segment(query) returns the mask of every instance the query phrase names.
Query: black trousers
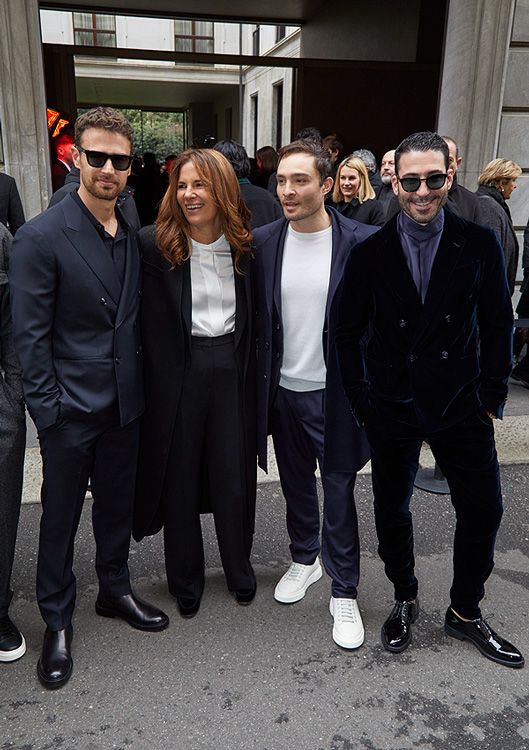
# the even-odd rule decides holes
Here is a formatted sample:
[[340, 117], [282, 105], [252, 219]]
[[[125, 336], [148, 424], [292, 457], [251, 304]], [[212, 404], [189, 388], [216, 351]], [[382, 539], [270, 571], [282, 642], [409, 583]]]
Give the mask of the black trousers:
[[418, 585], [414, 572], [413, 529], [410, 504], [422, 440], [427, 440], [434, 456], [449, 485], [456, 516], [453, 557], [453, 581], [450, 593], [451, 606], [463, 617], [472, 619], [480, 616], [479, 603], [484, 595], [484, 584], [492, 571], [495, 540], [503, 512], [499, 472], [492, 421], [477, 412], [450, 428], [424, 436], [416, 424], [374, 417], [367, 418], [366, 429], [372, 455], [372, 477], [376, 526], [379, 544], [379, 553], [384, 563], [386, 575], [394, 585], [396, 600], [412, 599], [417, 595]]
[[24, 407], [19, 404], [12, 403], [10, 398], [6, 394], [5, 385], [0, 374], [0, 618], [7, 616], [12, 594], [10, 587], [21, 501], [26, 433], [26, 427]]
[[204, 498], [208, 499], [213, 514], [220, 555], [229, 591], [254, 588], [255, 576], [250, 561], [253, 533], [253, 505], [247, 498], [244, 437], [240, 385], [234, 351], [234, 336], [228, 335], [210, 338], [193, 337], [190, 363], [185, 375], [179, 409], [175, 425], [168, 464], [166, 500], [163, 506], [165, 558], [169, 591], [174, 596], [199, 599], [204, 589], [204, 555], [200, 513]]
[[39, 433], [40, 448], [43, 461], [42, 509], [37, 574], [37, 599], [43, 619], [51, 630], [62, 629], [70, 623], [75, 605], [76, 579], [73, 570], [74, 541], [80, 518], [89, 479], [93, 498], [92, 519], [96, 548], [96, 569], [101, 593], [111, 596], [121, 596], [131, 592], [127, 561], [129, 552], [139, 434], [139, 423], [137, 419], [124, 427], [120, 426], [117, 408], [112, 414], [90, 421], [65, 419]]
[[332, 595], [339, 598], [356, 598], [359, 576], [360, 555], [357, 517], [354, 495], [356, 472], [326, 472], [323, 468], [324, 440], [324, 390], [296, 392], [278, 386], [271, 412], [270, 424], [282, 490], [286, 501], [286, 518], [292, 561], [308, 565], [314, 562], [320, 550], [320, 516], [315, 472], [318, 463], [320, 468], [324, 497], [322, 539], [322, 560], [326, 571], [332, 580]]

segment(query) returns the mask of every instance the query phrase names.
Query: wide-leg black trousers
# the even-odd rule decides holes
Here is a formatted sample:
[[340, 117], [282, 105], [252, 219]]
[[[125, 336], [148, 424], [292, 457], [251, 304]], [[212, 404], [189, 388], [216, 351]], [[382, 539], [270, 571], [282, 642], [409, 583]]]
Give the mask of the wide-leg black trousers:
[[220, 555], [229, 591], [254, 588], [255, 577], [250, 561], [253, 532], [253, 503], [249, 502], [246, 489], [246, 467], [240, 378], [235, 357], [233, 333], [218, 337], [193, 337], [190, 363], [185, 373], [180, 403], [171, 444], [163, 506], [165, 559], [169, 591], [172, 595], [188, 598], [201, 598], [204, 586], [204, 554], [200, 514], [205, 496], [213, 514]]

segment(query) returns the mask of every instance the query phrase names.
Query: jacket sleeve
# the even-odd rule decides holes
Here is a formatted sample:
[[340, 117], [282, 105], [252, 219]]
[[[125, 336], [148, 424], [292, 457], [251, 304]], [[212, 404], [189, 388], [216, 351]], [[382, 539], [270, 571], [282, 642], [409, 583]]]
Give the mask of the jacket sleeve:
[[481, 371], [479, 390], [480, 398], [484, 408], [501, 419], [508, 391], [507, 383], [512, 366], [513, 310], [506, 277], [503, 252], [495, 238], [487, 231], [488, 236], [482, 240], [485, 255], [477, 309], [480, 344], [479, 354]]
[[12, 311], [15, 348], [22, 367], [24, 393], [28, 409], [39, 431], [56, 423], [60, 416], [59, 389], [53, 363], [52, 348], [52, 332], [54, 317], [57, 276], [54, 256], [48, 240], [30, 224], [26, 224], [18, 232], [13, 243], [10, 270], [11, 305]]
[[9, 254], [12, 241], [9, 232], [0, 226], [0, 357], [0, 369], [3, 373], [4, 381], [17, 401], [22, 402], [23, 397], [22, 390], [21, 371], [14, 347], [11, 315], [9, 301], [9, 290], [7, 273], [9, 260]]
[[20, 226], [22, 226], [25, 222], [25, 217], [21, 201], [15, 180], [12, 180], [11, 183], [9, 195], [8, 210], [8, 218], [7, 218], [10, 230], [12, 235], [15, 235]]
[[359, 253], [357, 248], [353, 248], [348, 259], [340, 287], [337, 292], [338, 308], [335, 342], [339, 368], [343, 387], [350, 403], [357, 422], [362, 426], [366, 410], [369, 406], [369, 383], [367, 377], [364, 352], [366, 335], [371, 313], [371, 295], [368, 276], [365, 270], [365, 254]]

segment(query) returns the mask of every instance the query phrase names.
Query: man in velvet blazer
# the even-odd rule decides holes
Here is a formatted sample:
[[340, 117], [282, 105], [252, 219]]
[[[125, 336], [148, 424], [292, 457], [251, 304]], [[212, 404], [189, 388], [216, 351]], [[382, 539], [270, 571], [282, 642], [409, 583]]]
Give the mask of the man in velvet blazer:
[[160, 630], [168, 624], [167, 616], [132, 595], [127, 563], [131, 532], [140, 415], [144, 407], [140, 340], [138, 324], [140, 297], [140, 265], [136, 234], [116, 208], [116, 199], [124, 187], [131, 160], [132, 130], [123, 115], [108, 108], [95, 108], [77, 119], [74, 158], [82, 176], [79, 189], [20, 228], [14, 241], [10, 277], [15, 347], [22, 366], [25, 400], [37, 428], [43, 462], [42, 512], [37, 573], [37, 601], [47, 627], [37, 673], [45, 688], [64, 686], [72, 673], [71, 644], [76, 585], [72, 569], [74, 542], [89, 478], [93, 499], [93, 522], [99, 590], [95, 611], [102, 616], [117, 617], [142, 630]]
[[493, 569], [494, 542], [502, 514], [500, 479], [494, 441], [493, 419], [502, 417], [511, 365], [513, 317], [502, 252], [492, 232], [443, 209], [452, 178], [446, 142], [435, 133], [417, 133], [404, 140], [396, 150], [393, 185], [401, 210], [383, 229], [352, 252], [346, 268], [339, 310], [336, 343], [344, 387], [358, 422], [365, 425], [372, 455], [372, 477], [379, 550], [387, 575], [394, 586], [396, 603], [382, 630], [382, 642], [387, 651], [402, 652], [411, 642], [411, 625], [419, 611], [413, 552], [413, 529], [409, 505], [423, 439], [427, 441], [449, 484], [457, 519], [454, 543], [454, 575], [444, 627], [449, 636], [472, 641], [485, 656], [506, 666], [523, 667], [523, 657], [512, 645], [493, 632], [482, 618], [479, 603], [484, 594], [484, 584]]
[[[297, 141], [282, 149], [277, 173], [278, 192], [286, 218], [254, 230], [257, 270], [258, 383], [257, 392], [259, 465], [267, 471], [267, 435], [272, 434], [282, 487], [287, 507], [287, 528], [291, 542], [292, 564], [275, 588], [274, 597], [282, 603], [292, 603], [302, 598], [309, 586], [321, 577], [319, 529], [320, 523], [315, 474], [316, 462], [320, 465], [324, 494], [324, 515], [321, 551], [324, 565], [332, 580], [331, 612], [334, 617], [333, 639], [343, 647], [356, 648], [363, 642], [364, 632], [356, 601], [359, 572], [359, 545], [354, 496], [355, 473], [367, 462], [369, 455], [364, 432], [355, 424], [340, 381], [334, 345], [335, 305], [345, 263], [351, 249], [378, 230], [345, 218], [333, 209], [325, 207], [324, 200], [332, 185], [330, 158], [327, 152], [308, 141]], [[320, 360], [321, 382], [310, 382], [316, 359]]]

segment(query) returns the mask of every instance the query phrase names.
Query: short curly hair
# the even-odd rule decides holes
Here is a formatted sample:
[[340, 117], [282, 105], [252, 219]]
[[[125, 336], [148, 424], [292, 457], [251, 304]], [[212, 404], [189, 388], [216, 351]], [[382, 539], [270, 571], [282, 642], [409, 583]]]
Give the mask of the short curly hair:
[[124, 136], [130, 141], [132, 151], [133, 137], [133, 132], [132, 127], [124, 115], [119, 111], [109, 107], [104, 107], [100, 106], [89, 110], [78, 117], [75, 123], [74, 141], [76, 146], [81, 146], [81, 137], [85, 130], [92, 128], [96, 128], [118, 133]]

